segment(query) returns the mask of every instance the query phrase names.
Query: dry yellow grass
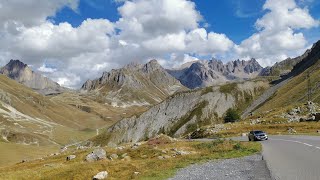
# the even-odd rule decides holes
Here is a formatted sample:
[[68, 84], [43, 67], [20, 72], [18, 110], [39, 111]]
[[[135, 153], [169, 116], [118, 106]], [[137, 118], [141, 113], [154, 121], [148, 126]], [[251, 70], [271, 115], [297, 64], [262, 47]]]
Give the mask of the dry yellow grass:
[[[92, 150], [80, 151], [73, 153], [70, 152], [66, 154], [35, 161], [31, 162], [23, 163], [0, 169], [0, 179], [91, 179], [96, 173], [107, 170], [109, 174], [108, 179], [165, 179], [174, 175], [177, 169], [184, 167], [190, 164], [214, 159], [238, 157], [248, 155], [259, 152], [261, 148], [259, 143], [226, 141], [202, 142], [189, 142], [179, 141], [166, 144], [162, 144], [155, 146], [145, 144], [140, 146], [136, 149], [132, 149], [128, 147], [123, 150], [117, 150], [113, 148], [105, 148], [108, 155], [115, 153], [119, 155], [126, 153], [131, 157], [131, 160], [118, 159], [113, 161], [109, 160], [106, 160], [90, 163], [84, 161], [85, 156]], [[172, 148], [185, 151], [192, 152], [192, 154], [188, 155], [178, 156], [167, 159], [160, 160], [157, 156], [172, 155]], [[77, 158], [67, 162], [65, 159], [68, 154], [76, 154]], [[139, 172], [139, 174], [135, 176], [134, 172]], [[164, 149], [168, 153], [163, 153]]]
[[30, 146], [18, 144], [4, 142], [0, 142], [0, 167], [14, 164], [23, 160], [31, 160], [45, 156], [48, 154], [55, 152], [59, 150], [59, 147], [55, 146], [46, 146], [40, 147], [34, 146]]

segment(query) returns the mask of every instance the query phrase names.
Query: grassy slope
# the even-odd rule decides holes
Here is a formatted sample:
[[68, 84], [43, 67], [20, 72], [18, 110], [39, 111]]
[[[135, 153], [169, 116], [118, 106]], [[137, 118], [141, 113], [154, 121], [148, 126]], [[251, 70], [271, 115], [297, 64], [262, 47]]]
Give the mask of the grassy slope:
[[[257, 110], [259, 112], [268, 111], [272, 109], [275, 109], [288, 106], [290, 105], [294, 105], [306, 102], [307, 100], [307, 78], [306, 78], [308, 71], [312, 70], [316, 67], [320, 67], [320, 61], [299, 75], [295, 77], [287, 84], [279, 89], [274, 96]], [[320, 87], [316, 88], [319, 84], [320, 80], [320, 68], [316, 68], [311, 74], [311, 78], [312, 89], [314, 90], [312, 96], [312, 101], [319, 103], [320, 103], [320, 93], [319, 88]]]
[[[7, 143], [1, 144], [0, 165], [6, 165], [9, 163], [21, 161], [23, 159], [28, 159], [40, 155], [51, 153], [60, 147], [51, 143], [54, 141], [62, 145], [76, 142], [82, 140], [88, 139], [96, 134], [95, 129], [103, 126], [107, 124], [104, 120], [97, 115], [82, 111], [77, 108], [53, 99], [48, 98], [36, 93], [31, 89], [24, 86], [0, 74], [0, 104], [3, 103], [9, 104], [20, 112], [34, 118], [39, 118], [47, 122], [52, 122], [57, 124], [52, 126], [52, 133], [50, 133], [51, 128], [40, 123], [23, 120], [17, 121], [16, 120], [12, 121], [0, 114], [0, 134], [7, 130], [11, 133], [10, 138], [11, 143]], [[42, 147], [32, 146], [27, 146], [13, 143], [18, 142], [26, 138], [32, 140], [37, 139]], [[1, 105], [0, 105], [1, 110], [9, 111]], [[13, 155], [9, 157], [8, 152]], [[25, 128], [22, 128], [18, 125], [21, 125]], [[0, 137], [1, 141], [5, 141]], [[47, 133], [43, 131], [48, 130]], [[55, 146], [53, 149], [52, 145]]]
[[148, 108], [146, 107], [142, 106], [132, 106], [125, 108], [118, 107], [114, 107], [110, 105], [103, 102], [102, 101], [103, 97], [102, 97], [98, 95], [89, 94], [73, 93], [64, 93], [57, 96], [55, 96], [51, 97], [52, 100], [58, 102], [62, 104], [67, 104], [73, 106], [78, 106], [81, 111], [82, 108], [82, 111], [86, 112], [86, 111], [92, 114], [99, 116], [105, 123], [105, 127], [107, 127], [112, 125], [119, 120], [127, 117], [131, 117], [133, 115], [137, 115], [143, 112]]
[[[156, 146], [144, 144], [137, 149], [126, 148], [125, 150], [106, 149], [108, 156], [112, 153], [116, 153], [119, 155], [126, 153], [131, 157], [131, 160], [113, 160], [115, 161], [106, 160], [90, 163], [84, 162], [85, 155], [93, 150], [80, 151], [76, 152], [77, 158], [68, 162], [64, 161], [67, 154], [48, 158], [31, 162], [19, 164], [6, 168], [0, 169], [0, 179], [43, 179], [91, 179], [96, 173], [106, 170], [109, 174], [107, 179], [166, 179], [169, 177], [173, 176], [178, 169], [194, 163], [217, 159], [231, 158], [245, 156], [259, 152], [261, 148], [259, 143], [224, 141], [204, 142], [182, 142], [178, 141], [167, 144], [161, 144]], [[190, 155], [178, 156], [163, 160], [159, 160], [157, 156], [170, 155], [172, 147], [176, 149], [192, 152], [194, 153]], [[140, 172], [140, 175], [134, 175], [134, 172]], [[164, 154], [162, 150], [166, 150], [168, 154]]]
[[51, 153], [58, 151], [60, 149], [56, 146], [43, 146], [39, 147], [35, 146], [29, 146], [18, 144], [2, 142], [0, 142], [0, 147], [1, 151], [0, 156], [0, 167], [2, 166], [6, 166], [17, 163], [18, 162], [24, 160], [32, 160], [34, 159], [43, 157]]

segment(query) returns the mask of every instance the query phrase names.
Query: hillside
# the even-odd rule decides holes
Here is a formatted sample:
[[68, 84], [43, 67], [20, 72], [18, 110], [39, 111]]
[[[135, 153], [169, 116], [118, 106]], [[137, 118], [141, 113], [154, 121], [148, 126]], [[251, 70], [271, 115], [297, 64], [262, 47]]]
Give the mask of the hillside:
[[43, 152], [49, 152], [43, 149], [55, 149], [67, 144], [73, 143], [84, 140], [96, 135], [96, 129], [105, 126], [107, 123], [97, 115], [79, 110], [78, 108], [50, 99], [35, 92], [31, 89], [21, 84], [2, 75], [0, 75], [0, 132], [1, 136], [0, 141], [1, 149], [6, 146], [6, 152], [16, 153], [25, 150], [22, 154], [13, 157], [9, 156], [5, 153], [0, 153], [0, 158], [6, 161], [21, 161], [20, 156], [25, 153], [25, 158], [30, 158], [34, 156], [37, 156], [42, 153], [35, 150], [38, 145]]
[[123, 142], [135, 142], [150, 138], [157, 134], [162, 133], [172, 136], [180, 136], [195, 130], [199, 126], [221, 122], [224, 114], [229, 108], [235, 108], [241, 111], [247, 106], [270, 85], [266, 80], [258, 80], [256, 81], [248, 81], [241, 83], [233, 83], [220, 86], [216, 86], [194, 91], [190, 91], [181, 93], [177, 93], [159, 104], [153, 107], [139, 116], [135, 116], [121, 120], [111, 127], [104, 133], [94, 138], [93, 141], [97, 144], [107, 144], [111, 145]]
[[304, 103], [308, 101], [308, 74], [310, 74], [310, 78], [311, 96], [311, 101], [319, 103], [320, 101], [320, 90], [319, 92], [320, 84], [320, 41], [318, 41], [312, 48], [308, 55], [294, 67], [292, 71], [287, 75], [287, 78], [290, 78], [287, 84], [283, 85], [267, 102], [260, 107], [257, 111], [265, 111], [276, 108], [281, 107], [298, 104], [300, 103]]
[[103, 73], [102, 77], [95, 80], [89, 80], [82, 86], [81, 90], [90, 94], [101, 97], [101, 101], [114, 107], [120, 107], [125, 108], [133, 106], [150, 106], [156, 104], [160, 102], [169, 96], [178, 91], [185, 90], [187, 89], [177, 80], [169, 74], [160, 66], [156, 60], [152, 60], [146, 64], [138, 64], [132, 63], [120, 69], [112, 70], [108, 72]]

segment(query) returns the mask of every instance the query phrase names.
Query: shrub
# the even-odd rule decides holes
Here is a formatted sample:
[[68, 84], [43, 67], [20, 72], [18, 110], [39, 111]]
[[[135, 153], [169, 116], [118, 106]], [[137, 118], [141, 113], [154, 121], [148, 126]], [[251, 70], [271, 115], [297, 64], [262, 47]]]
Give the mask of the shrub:
[[241, 118], [239, 114], [235, 109], [229, 108], [226, 113], [225, 118], [224, 116], [225, 123], [232, 122], [234, 122], [240, 119]]

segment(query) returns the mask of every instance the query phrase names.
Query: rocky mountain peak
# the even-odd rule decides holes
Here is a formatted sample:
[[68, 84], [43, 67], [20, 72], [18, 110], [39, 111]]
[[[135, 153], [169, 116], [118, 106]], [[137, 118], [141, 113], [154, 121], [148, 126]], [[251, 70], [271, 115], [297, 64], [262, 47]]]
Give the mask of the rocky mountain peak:
[[157, 60], [152, 60], [145, 64], [131, 63], [119, 69], [114, 69], [108, 72], [103, 73], [102, 77], [94, 80], [89, 80], [82, 86], [81, 90], [88, 92], [93, 91], [100, 94], [104, 95], [107, 102], [116, 102], [130, 104], [154, 104], [159, 102], [175, 92], [186, 88], [180, 84], [180, 82], [170, 75], [166, 71], [158, 62]]
[[60, 93], [67, 89], [60, 87], [60, 85], [59, 84], [40, 74], [35, 72], [24, 63], [19, 60], [10, 60], [10, 62], [6, 65], [4, 67], [0, 68], [0, 74], [2, 74], [20, 83], [37, 91], [42, 94], [46, 95], [47, 94], [55, 94]]
[[19, 60], [10, 60], [10, 62], [6, 65], [0, 69], [0, 73], [3, 74], [4, 74], [13, 79], [14, 78], [19, 76], [20, 72], [25, 70], [27, 67], [29, 72], [31, 70], [28, 68], [27, 64], [24, 63]]
[[144, 65], [144, 68], [143, 68], [145, 72], [151, 72], [157, 70], [163, 70], [163, 67], [159, 64], [157, 60], [154, 59], [150, 61]]
[[222, 84], [232, 80], [244, 79], [253, 78], [259, 75], [263, 68], [260, 65], [254, 58], [248, 61], [238, 59], [234, 61], [231, 61], [225, 64], [221, 60], [213, 59], [208, 61], [197, 61], [193, 63], [190, 67], [179, 70], [180, 69], [174, 70], [168, 70], [169, 73], [178, 79], [181, 83], [189, 88], [193, 89], [195, 88], [208, 86]]

